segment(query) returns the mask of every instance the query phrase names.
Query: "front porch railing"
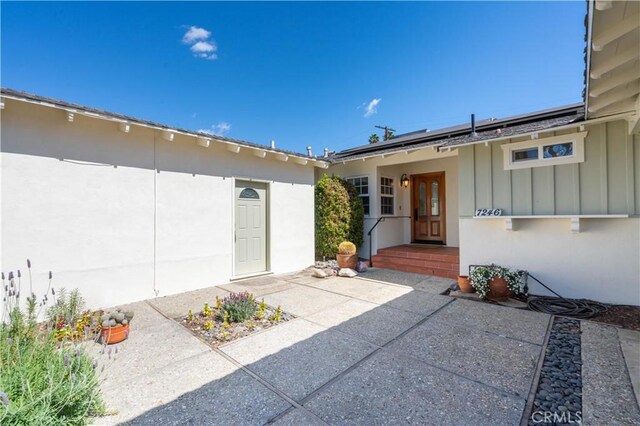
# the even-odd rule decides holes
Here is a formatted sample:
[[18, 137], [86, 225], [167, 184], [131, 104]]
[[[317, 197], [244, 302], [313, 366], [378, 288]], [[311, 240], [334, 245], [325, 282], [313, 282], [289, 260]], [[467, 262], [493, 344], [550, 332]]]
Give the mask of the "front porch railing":
[[377, 227], [380, 222], [384, 222], [386, 218], [384, 217], [379, 217], [377, 221], [376, 222], [367, 233], [369, 240], [369, 266], [371, 267], [373, 266], [372, 253], [372, 239], [371, 235], [373, 230]]

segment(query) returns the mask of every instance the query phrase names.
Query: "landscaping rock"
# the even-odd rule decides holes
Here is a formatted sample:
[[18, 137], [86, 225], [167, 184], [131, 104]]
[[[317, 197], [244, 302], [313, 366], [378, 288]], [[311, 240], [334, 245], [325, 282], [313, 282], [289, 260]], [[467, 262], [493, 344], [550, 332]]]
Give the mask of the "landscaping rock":
[[356, 268], [356, 270], [358, 273], [362, 273], [367, 271], [368, 268], [365, 262], [361, 261], [358, 261]]
[[336, 276], [337, 274], [337, 270], [331, 268], [327, 268], [323, 270], [327, 275], [328, 276]]
[[[533, 411], [537, 419], [545, 414], [540, 412], [550, 412], [558, 418], [571, 419], [577, 419], [582, 409], [581, 386], [581, 375], [582, 365], [580, 351], [581, 347], [580, 322], [573, 319], [555, 318], [549, 339], [541, 373], [540, 383], [535, 397], [534, 404], [538, 409]], [[536, 424], [534, 420], [530, 418], [529, 425]]]
[[315, 267], [312, 271], [312, 276], [318, 278], [325, 278], [328, 276], [326, 272], [324, 270], [316, 268]]
[[352, 269], [348, 268], [343, 268], [339, 270], [338, 275], [338, 276], [343, 277], [347, 277], [352, 278], [357, 276], [358, 274], [357, 272]]

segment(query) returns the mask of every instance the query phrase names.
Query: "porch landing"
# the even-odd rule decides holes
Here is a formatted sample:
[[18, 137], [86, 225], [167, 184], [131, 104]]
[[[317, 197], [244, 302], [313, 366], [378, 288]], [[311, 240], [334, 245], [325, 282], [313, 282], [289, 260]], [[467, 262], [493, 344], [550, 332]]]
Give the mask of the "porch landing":
[[459, 247], [447, 247], [426, 245], [410, 244], [406, 244], [380, 249], [372, 258], [373, 266], [375, 267], [449, 278], [453, 279], [457, 278], [459, 271]]

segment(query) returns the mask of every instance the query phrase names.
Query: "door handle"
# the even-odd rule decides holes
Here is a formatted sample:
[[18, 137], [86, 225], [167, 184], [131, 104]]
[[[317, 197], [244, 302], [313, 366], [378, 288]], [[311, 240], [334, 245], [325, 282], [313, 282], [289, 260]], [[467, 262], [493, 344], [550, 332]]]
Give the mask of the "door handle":
[[418, 221], [418, 209], [416, 208], [414, 208], [414, 221]]

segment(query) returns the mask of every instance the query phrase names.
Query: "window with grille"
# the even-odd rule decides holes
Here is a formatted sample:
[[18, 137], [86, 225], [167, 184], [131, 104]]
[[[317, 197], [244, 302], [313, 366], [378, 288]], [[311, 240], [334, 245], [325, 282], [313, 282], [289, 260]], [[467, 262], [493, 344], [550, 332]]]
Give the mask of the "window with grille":
[[344, 179], [353, 185], [358, 191], [359, 196], [362, 200], [364, 208], [364, 214], [369, 216], [370, 212], [369, 184], [367, 176], [362, 176], [358, 177], [351, 177]]
[[381, 215], [394, 215], [394, 179], [387, 177], [381, 177], [380, 184], [380, 197]]

